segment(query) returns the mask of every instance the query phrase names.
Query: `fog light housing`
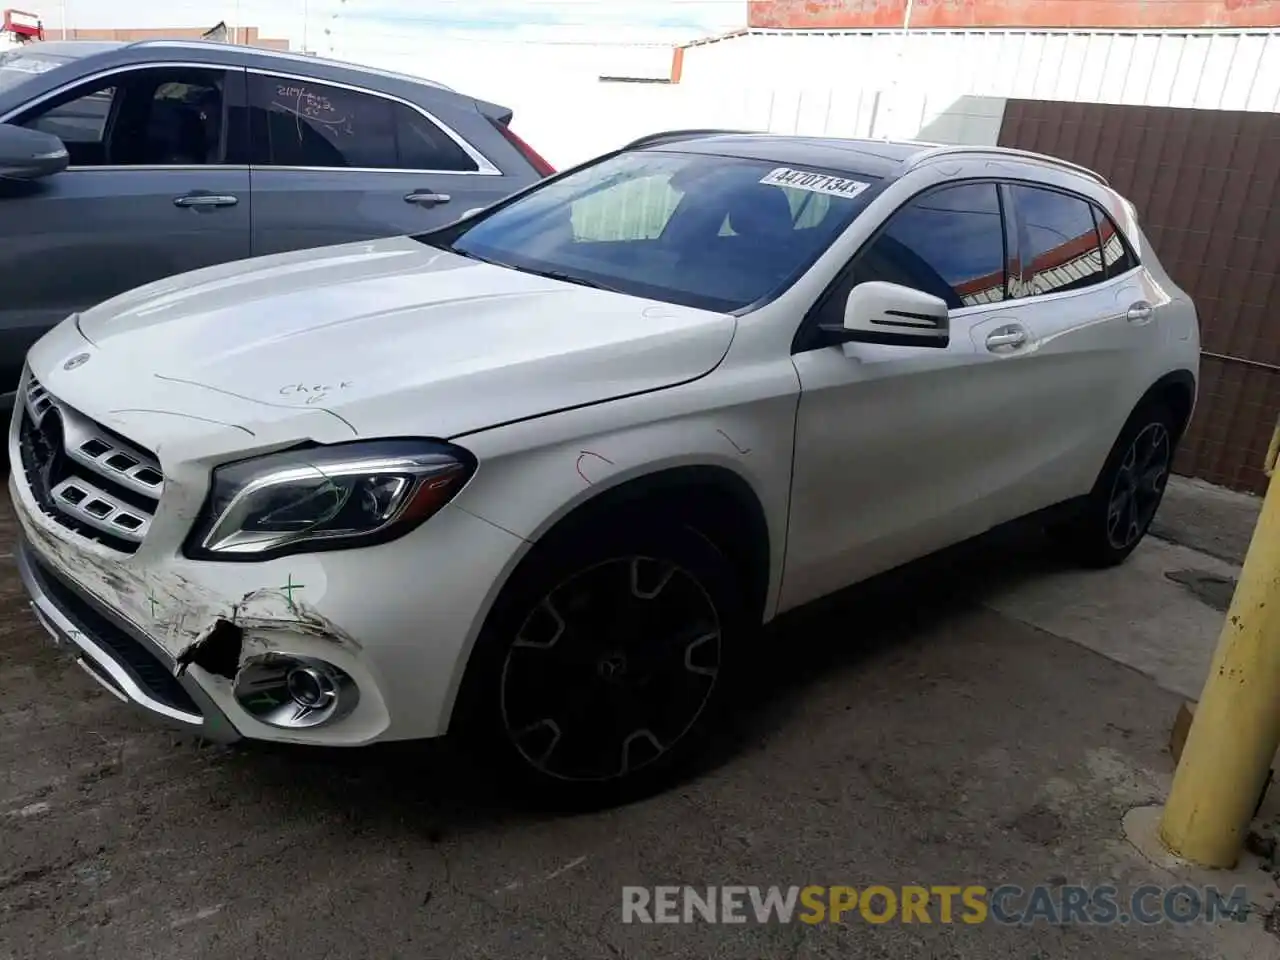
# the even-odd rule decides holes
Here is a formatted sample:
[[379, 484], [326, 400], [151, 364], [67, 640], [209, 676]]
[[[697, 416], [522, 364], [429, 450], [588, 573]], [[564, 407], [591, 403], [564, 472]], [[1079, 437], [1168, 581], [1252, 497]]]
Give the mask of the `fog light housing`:
[[290, 669], [285, 680], [287, 690], [296, 705], [311, 710], [319, 710], [325, 708], [336, 696], [336, 690], [328, 675], [315, 667], [299, 665]]
[[276, 654], [268, 654], [245, 662], [235, 677], [234, 696], [242, 708], [260, 722], [274, 727], [286, 729], [312, 728], [335, 722], [350, 714], [359, 700], [358, 689], [353, 679], [339, 667], [316, 658]]

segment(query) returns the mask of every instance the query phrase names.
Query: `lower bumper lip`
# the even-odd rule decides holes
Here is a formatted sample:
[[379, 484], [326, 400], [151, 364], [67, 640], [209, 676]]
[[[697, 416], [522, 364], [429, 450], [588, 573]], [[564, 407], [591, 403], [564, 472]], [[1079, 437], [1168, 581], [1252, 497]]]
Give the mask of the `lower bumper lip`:
[[80, 667], [117, 698], [162, 721], [214, 741], [227, 743], [241, 739], [238, 731], [189, 673], [175, 678], [172, 661], [148, 639], [94, 597], [58, 575], [43, 564], [29, 542], [22, 537], [15, 552], [20, 577], [30, 597], [34, 613], [58, 645], [70, 651]]

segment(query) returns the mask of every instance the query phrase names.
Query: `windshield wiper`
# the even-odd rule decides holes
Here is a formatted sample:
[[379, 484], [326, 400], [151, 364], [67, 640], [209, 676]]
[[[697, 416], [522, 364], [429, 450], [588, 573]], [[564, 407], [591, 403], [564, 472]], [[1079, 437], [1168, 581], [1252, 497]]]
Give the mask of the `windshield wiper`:
[[550, 279], [616, 293], [621, 292], [617, 288], [579, 276], [555, 270], [537, 270], [521, 267], [515, 267], [525, 272]]
[[458, 248], [449, 241], [432, 241], [429, 234], [418, 236], [419, 241], [435, 248], [477, 261], [550, 279], [610, 292], [623, 292], [614, 287], [576, 275], [557, 270], [540, 270], [487, 258], [473, 252]]
[[450, 244], [445, 243], [438, 246], [438, 248], [454, 254], [460, 256], [480, 262], [505, 267], [509, 265], [497, 261], [486, 258], [472, 252], [459, 249]]
[[445, 241], [434, 242], [424, 239], [419, 240], [423, 243], [436, 249], [451, 253], [474, 261], [510, 269], [516, 269], [509, 264], [482, 256], [473, 252], [455, 247], [451, 242]]

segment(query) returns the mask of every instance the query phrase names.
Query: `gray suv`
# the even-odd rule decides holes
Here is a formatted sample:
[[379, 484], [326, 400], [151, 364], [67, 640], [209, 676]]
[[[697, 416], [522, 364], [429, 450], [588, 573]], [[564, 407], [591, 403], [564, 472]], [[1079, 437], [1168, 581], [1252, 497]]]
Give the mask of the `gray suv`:
[[0, 289], [0, 406], [11, 404], [28, 346], [65, 316], [144, 283], [205, 266], [269, 253], [428, 230], [504, 197], [553, 171], [510, 127], [511, 111], [424, 80], [306, 56], [207, 42], [149, 41], [139, 43], [47, 42], [0, 54], [0, 270], [6, 278]]

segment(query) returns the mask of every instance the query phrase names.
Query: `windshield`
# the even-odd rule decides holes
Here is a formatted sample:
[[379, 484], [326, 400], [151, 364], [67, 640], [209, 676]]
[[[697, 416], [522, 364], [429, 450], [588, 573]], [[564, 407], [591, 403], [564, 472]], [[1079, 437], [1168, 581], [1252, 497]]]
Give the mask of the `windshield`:
[[0, 53], [0, 93], [4, 93], [16, 87], [33, 76], [63, 65], [69, 62], [69, 58], [45, 54], [41, 55], [26, 49], [17, 49]]
[[754, 160], [676, 152], [644, 151], [619, 154], [541, 187], [468, 227], [419, 239], [462, 254], [528, 272], [698, 308], [730, 312], [777, 295], [799, 277], [866, 206], [877, 178]]

